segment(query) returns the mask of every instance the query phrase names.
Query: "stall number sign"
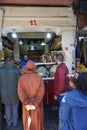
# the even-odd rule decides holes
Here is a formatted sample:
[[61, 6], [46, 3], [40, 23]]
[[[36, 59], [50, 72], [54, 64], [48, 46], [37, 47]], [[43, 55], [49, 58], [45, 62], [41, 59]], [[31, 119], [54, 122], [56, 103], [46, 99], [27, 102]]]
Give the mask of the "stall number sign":
[[31, 26], [36, 26], [37, 25], [37, 21], [35, 20], [30, 20], [29, 23]]

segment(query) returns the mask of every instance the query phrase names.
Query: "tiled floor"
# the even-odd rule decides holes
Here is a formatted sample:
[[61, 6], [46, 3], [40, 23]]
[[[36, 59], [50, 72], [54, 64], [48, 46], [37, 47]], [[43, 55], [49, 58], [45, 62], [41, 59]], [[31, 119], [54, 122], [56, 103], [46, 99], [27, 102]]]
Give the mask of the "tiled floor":
[[[58, 122], [58, 110], [57, 106], [45, 106], [44, 108], [45, 120], [45, 124], [44, 122], [45, 128], [45, 130], [57, 130]], [[11, 126], [9, 127], [7, 126], [5, 120], [3, 123], [3, 129], [1, 130], [23, 130], [22, 120], [20, 118], [20, 121], [18, 125], [18, 126], [15, 127]]]

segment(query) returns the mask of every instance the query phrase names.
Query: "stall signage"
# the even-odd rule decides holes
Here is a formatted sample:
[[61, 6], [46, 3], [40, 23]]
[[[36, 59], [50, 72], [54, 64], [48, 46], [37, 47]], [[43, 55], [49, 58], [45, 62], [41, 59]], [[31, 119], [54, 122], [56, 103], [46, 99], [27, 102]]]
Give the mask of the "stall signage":
[[35, 20], [31, 20], [33, 19], [29, 20], [29, 25], [34, 26], [38, 25], [37, 24], [37, 21]]

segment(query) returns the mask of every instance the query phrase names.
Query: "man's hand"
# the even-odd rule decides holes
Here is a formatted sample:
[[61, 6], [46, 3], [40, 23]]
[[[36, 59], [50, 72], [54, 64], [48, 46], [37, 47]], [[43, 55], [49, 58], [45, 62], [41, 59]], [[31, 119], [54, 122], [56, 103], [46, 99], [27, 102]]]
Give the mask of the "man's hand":
[[54, 95], [54, 99], [57, 100], [57, 95]]
[[32, 111], [33, 109], [34, 111], [35, 107], [34, 105], [30, 105]]
[[36, 109], [35, 108], [35, 106], [33, 105], [25, 105], [25, 107], [27, 111], [32, 110]]

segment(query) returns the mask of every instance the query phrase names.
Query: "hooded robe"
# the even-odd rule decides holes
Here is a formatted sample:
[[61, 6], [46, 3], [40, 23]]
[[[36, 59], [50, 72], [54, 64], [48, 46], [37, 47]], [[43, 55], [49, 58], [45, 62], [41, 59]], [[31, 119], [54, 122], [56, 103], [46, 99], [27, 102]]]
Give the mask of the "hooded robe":
[[[31, 61], [28, 61], [26, 65], [23, 69], [23, 71], [22, 69], [23, 74], [20, 78], [18, 82], [18, 95], [21, 101], [22, 105], [23, 122], [24, 130], [44, 130], [44, 122], [43, 105], [43, 99], [45, 88], [44, 83], [41, 77], [38, 73], [37, 73], [35, 64]], [[27, 111], [25, 107], [25, 105], [33, 105], [35, 106], [35, 110], [31, 110]], [[31, 120], [30, 125], [29, 123], [29, 119]]]

